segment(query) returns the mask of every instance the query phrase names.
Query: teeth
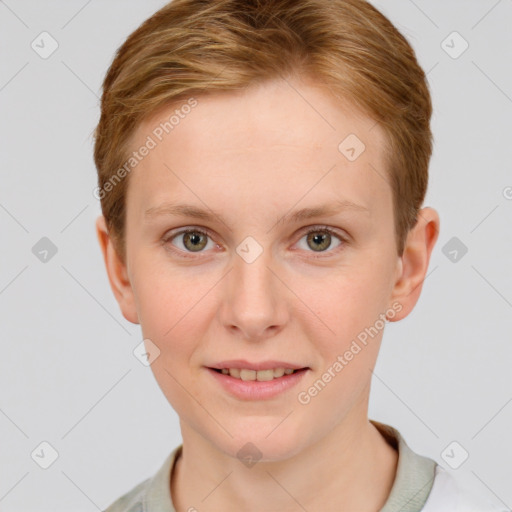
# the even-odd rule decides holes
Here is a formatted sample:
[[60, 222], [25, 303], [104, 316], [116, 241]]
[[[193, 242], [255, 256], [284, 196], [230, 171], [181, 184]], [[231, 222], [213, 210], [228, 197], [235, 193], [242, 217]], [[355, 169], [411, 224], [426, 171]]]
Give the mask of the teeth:
[[256, 372], [256, 380], [259, 381], [268, 381], [273, 380], [274, 376], [274, 373], [272, 369], [267, 369], [269, 370], [261, 370]]
[[245, 369], [241, 369], [240, 372], [240, 376], [241, 380], [245, 381], [252, 380], [256, 380], [257, 372], [253, 370]]
[[222, 374], [227, 375], [229, 374], [232, 377], [240, 379], [244, 381], [269, 381], [275, 378], [279, 378], [284, 375], [288, 375], [292, 374], [295, 370], [287, 368], [279, 368], [255, 371], [256, 370], [245, 369], [231, 368], [227, 369], [225, 368], [221, 370]]
[[283, 368], [277, 368], [273, 370], [273, 377], [275, 378], [282, 377], [285, 373], [285, 369]]

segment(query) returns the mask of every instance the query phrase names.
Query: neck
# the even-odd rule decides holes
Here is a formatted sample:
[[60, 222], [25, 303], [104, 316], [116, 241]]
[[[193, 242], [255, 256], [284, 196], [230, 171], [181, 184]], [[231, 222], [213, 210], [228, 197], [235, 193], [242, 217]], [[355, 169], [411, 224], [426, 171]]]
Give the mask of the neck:
[[171, 480], [171, 495], [177, 512], [197, 509], [205, 512], [223, 510], [242, 510], [250, 512], [269, 510], [288, 512], [306, 510], [357, 510], [363, 512], [376, 512], [382, 508], [391, 490], [396, 473], [398, 454], [385, 440], [374, 425], [370, 423], [365, 415], [360, 421], [340, 424], [325, 437], [288, 459], [276, 461], [261, 461], [249, 468], [245, 466], [237, 459], [226, 454], [194, 430], [182, 425], [183, 445], [182, 455], [176, 462]]

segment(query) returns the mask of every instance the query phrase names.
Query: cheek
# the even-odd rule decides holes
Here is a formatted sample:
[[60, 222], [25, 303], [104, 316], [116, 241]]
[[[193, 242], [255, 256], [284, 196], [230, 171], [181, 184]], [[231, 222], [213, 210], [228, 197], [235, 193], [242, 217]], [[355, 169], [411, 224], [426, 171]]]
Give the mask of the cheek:
[[358, 274], [354, 272], [350, 278], [331, 279], [327, 292], [321, 293], [321, 287], [316, 286], [312, 288], [310, 297], [316, 296], [313, 309], [321, 320], [309, 313], [301, 326], [310, 340], [314, 340], [315, 350], [320, 357], [311, 378], [301, 386], [302, 395], [297, 396], [297, 402], [305, 414], [313, 422], [315, 418], [326, 417], [332, 418], [326, 421], [339, 421], [358, 402], [364, 399], [377, 358], [385, 325], [380, 315], [385, 313], [382, 296], [376, 288], [375, 275], [368, 273]]
[[196, 376], [190, 374], [191, 360], [200, 343], [205, 327], [211, 320], [205, 309], [208, 299], [207, 292], [212, 286], [203, 280], [189, 278], [185, 272], [174, 269], [172, 273], [162, 265], [157, 265], [154, 260], [141, 268], [153, 270], [139, 274], [134, 283], [134, 291], [137, 297], [140, 324], [144, 338], [149, 338], [160, 349], [160, 354], [151, 365], [151, 369], [160, 388], [167, 399], [173, 406], [180, 416], [186, 418], [190, 407], [190, 396], [187, 392]]
[[[348, 265], [344, 268], [336, 272], [331, 272], [328, 276], [302, 281], [303, 285], [299, 288], [297, 283], [295, 289], [305, 305], [303, 310], [296, 317], [305, 323], [304, 327], [308, 332], [310, 339], [319, 340], [323, 339], [322, 348], [325, 353], [338, 352], [343, 349], [347, 343], [367, 327], [374, 324], [381, 314], [385, 312], [388, 306], [387, 301], [389, 294], [389, 284], [385, 277], [386, 271], [381, 262], [380, 267], [378, 262], [370, 262], [365, 265]], [[295, 282], [300, 283], [300, 279]]]
[[167, 340], [176, 339], [176, 333], [186, 329], [192, 333], [196, 324], [194, 320], [201, 308], [201, 302], [211, 286], [209, 276], [201, 276], [186, 268], [177, 268], [160, 259], [141, 255], [134, 264], [133, 288], [142, 329], [144, 334], [167, 343]]

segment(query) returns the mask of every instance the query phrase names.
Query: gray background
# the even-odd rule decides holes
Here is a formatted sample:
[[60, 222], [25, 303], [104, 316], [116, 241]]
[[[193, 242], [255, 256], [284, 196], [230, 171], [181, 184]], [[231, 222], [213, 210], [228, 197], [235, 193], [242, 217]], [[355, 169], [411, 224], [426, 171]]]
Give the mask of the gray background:
[[[92, 0], [54, 1], [0, 0], [0, 74], [1, 142], [0, 229], [3, 244], [0, 256], [0, 315], [2, 356], [0, 360], [0, 509], [4, 511], [92, 511], [101, 509], [158, 469], [169, 452], [181, 441], [177, 417], [158, 387], [151, 372], [131, 352], [142, 341], [139, 327], [124, 321], [109, 287], [93, 225], [101, 209], [92, 192], [96, 184], [91, 135], [98, 119], [100, 84], [116, 49], [133, 29], [166, 2], [162, 1]], [[435, 459], [471, 488], [512, 506], [512, 383], [510, 365], [512, 358], [512, 230], [512, 152], [510, 138], [512, 123], [512, 0], [398, 0], [374, 2], [398, 27], [414, 46], [430, 81], [435, 111], [433, 122], [435, 145], [427, 204], [436, 208], [441, 216], [440, 236], [419, 303], [413, 313], [402, 322], [388, 324], [372, 387], [370, 417], [398, 427], [413, 450]], [[45, 60], [30, 45], [42, 31], [48, 31], [60, 46]], [[58, 252], [42, 262], [31, 250], [42, 237], [50, 238]], [[51, 453], [39, 444], [46, 440], [59, 453], [56, 461], [46, 470], [37, 464]], [[470, 456], [457, 470], [449, 467], [461, 458], [463, 448]], [[456, 30], [470, 46], [456, 59], [464, 41], [449, 35]], [[455, 440], [458, 444], [448, 458], [441, 454]], [[452, 249], [459, 245], [456, 261]], [[469, 250], [462, 256], [461, 243]]]

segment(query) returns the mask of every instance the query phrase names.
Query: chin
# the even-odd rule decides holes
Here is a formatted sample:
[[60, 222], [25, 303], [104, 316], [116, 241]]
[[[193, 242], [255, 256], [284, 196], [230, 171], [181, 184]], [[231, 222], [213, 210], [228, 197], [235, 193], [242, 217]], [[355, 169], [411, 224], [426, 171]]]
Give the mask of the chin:
[[292, 423], [293, 413], [289, 418], [283, 419], [286, 415], [279, 417], [268, 417], [255, 418], [254, 416], [241, 418], [235, 423], [231, 423], [227, 428], [233, 438], [221, 434], [214, 436], [217, 438], [211, 440], [219, 450], [230, 456], [241, 460], [246, 457], [261, 462], [268, 462], [286, 460], [298, 454], [314, 440], [308, 441], [307, 434], [304, 428], [300, 428], [296, 423]]

